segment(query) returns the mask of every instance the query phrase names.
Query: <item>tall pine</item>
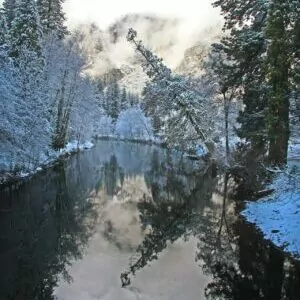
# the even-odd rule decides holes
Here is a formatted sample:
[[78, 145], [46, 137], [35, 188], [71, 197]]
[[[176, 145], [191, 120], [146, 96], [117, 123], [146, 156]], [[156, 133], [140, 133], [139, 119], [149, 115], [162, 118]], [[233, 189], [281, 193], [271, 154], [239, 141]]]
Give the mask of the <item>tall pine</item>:
[[67, 28], [64, 24], [65, 20], [65, 16], [62, 7], [64, 0], [37, 0], [38, 11], [42, 28], [44, 35], [54, 35], [60, 39], [64, 38], [66, 34], [68, 34]]
[[42, 33], [38, 15], [35, 0], [19, 0], [14, 11], [14, 18], [11, 23], [8, 33], [9, 42], [10, 50], [10, 56], [14, 58], [19, 58], [21, 50], [31, 51], [35, 53], [39, 58], [42, 53], [41, 43]]
[[238, 119], [240, 126], [237, 131], [239, 137], [243, 138], [250, 142], [253, 148], [259, 150], [264, 149], [267, 141], [266, 118], [268, 100], [266, 86], [264, 82], [265, 75], [264, 60], [265, 62], [266, 44], [264, 34], [268, 6], [266, 2], [262, 1], [224, 0], [226, 1], [217, 1], [213, 4], [220, 7], [225, 20], [224, 29], [229, 31], [229, 35], [223, 38], [220, 43], [214, 46], [216, 51], [221, 51], [226, 54], [226, 59], [234, 62], [234, 67], [231, 68], [231, 89], [234, 85], [240, 92], [238, 99], [243, 102], [244, 108], [240, 113]]
[[289, 95], [290, 90], [289, 85], [289, 74], [291, 63], [291, 54], [289, 50], [289, 45], [288, 32], [290, 24], [289, 15], [289, 1], [283, 0], [273, 0], [270, 6], [266, 32], [266, 38], [268, 39], [269, 43], [267, 55], [267, 78], [269, 87], [268, 96], [269, 103], [268, 112], [268, 133], [270, 142], [269, 147], [269, 158], [271, 163], [278, 164], [286, 163], [289, 137]]
[[15, 10], [17, 5], [17, 1], [15, 0], [4, 0], [3, 3], [3, 8], [5, 13], [6, 25], [9, 29], [10, 28], [14, 19], [15, 15]]

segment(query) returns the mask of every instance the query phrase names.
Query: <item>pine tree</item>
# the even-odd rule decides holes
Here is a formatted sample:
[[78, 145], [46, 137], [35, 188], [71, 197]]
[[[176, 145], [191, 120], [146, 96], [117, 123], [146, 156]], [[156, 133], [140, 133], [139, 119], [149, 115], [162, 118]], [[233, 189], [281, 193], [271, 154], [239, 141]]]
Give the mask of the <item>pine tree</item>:
[[108, 85], [105, 96], [106, 100], [106, 107], [108, 115], [115, 121], [116, 121], [119, 115], [120, 111], [120, 89], [118, 84], [116, 80], [114, 80]]
[[289, 73], [291, 61], [291, 57], [289, 51], [288, 41], [289, 13], [289, 8], [288, 1], [284, 0], [274, 0], [270, 6], [268, 20], [267, 31], [266, 29], [267, 38], [270, 42], [267, 55], [267, 73], [268, 83], [270, 87], [268, 94], [269, 101], [268, 120], [268, 126], [270, 143], [269, 148], [269, 157], [271, 163], [279, 164], [286, 163], [288, 147], [289, 133]]
[[3, 7], [6, 21], [6, 25], [9, 29], [10, 28], [15, 17], [15, 10], [17, 5], [17, 1], [15, 0], [4, 0], [3, 3]]
[[3, 9], [1, 7], [0, 9], [0, 29], [1, 27], [0, 34], [0, 50], [3, 47], [6, 42], [7, 27], [6, 24], [5, 13]]
[[[240, 0], [227, 0], [225, 1], [216, 1], [213, 5], [221, 7], [225, 20], [224, 30], [229, 30], [230, 35], [223, 38], [215, 50], [222, 51], [225, 55], [227, 60], [235, 62], [235, 70], [232, 70], [232, 85], [239, 87], [240, 93], [239, 97], [243, 102], [244, 106], [244, 110], [239, 113], [238, 121], [241, 125], [237, 132], [239, 136], [251, 142], [253, 148], [263, 149], [266, 141], [266, 122], [267, 98], [265, 80], [265, 71], [263, 67], [265, 58], [266, 48], [264, 36], [264, 30], [268, 8], [266, 2], [262, 1], [255, 1], [250, 3]], [[223, 72], [220, 68], [219, 72]]]
[[214, 151], [214, 145], [211, 138], [214, 124], [212, 119], [208, 112], [212, 104], [203, 89], [203, 94], [194, 88], [192, 83], [189, 79], [179, 75], [172, 74], [171, 70], [163, 64], [161, 57], [159, 58], [144, 46], [141, 41], [136, 39], [137, 34], [135, 30], [129, 29], [127, 38], [134, 46], [136, 51], [143, 57], [144, 61], [142, 66], [144, 71], [151, 80], [146, 85], [143, 91], [144, 108], [148, 116], [157, 118], [158, 116], [161, 125], [159, 129], [160, 137], [169, 145], [181, 147], [185, 147], [188, 140], [191, 146], [196, 146], [205, 144], [209, 151]]
[[8, 33], [10, 52], [10, 56], [14, 58], [18, 58], [22, 49], [26, 49], [26, 51], [32, 51], [36, 53], [37, 57], [41, 57], [42, 53], [42, 49], [41, 44], [42, 33], [40, 25], [35, 0], [19, 0], [15, 9], [14, 14], [14, 18], [9, 29]]
[[65, 15], [64, 15], [62, 7], [64, 0], [37, 0], [37, 4], [40, 21], [44, 35], [54, 34], [57, 38], [62, 39], [68, 34], [68, 30], [64, 24], [65, 20]]
[[297, 63], [299, 55], [299, 49], [297, 43], [299, 32], [300, 6], [299, 1], [290, 0], [286, 1], [274, 0], [268, 1], [219, 0], [213, 4], [220, 7], [225, 19], [224, 29], [229, 30], [230, 36], [222, 39], [220, 45], [227, 50], [227, 58], [236, 61], [236, 72], [237, 76], [236, 84], [240, 87], [242, 100], [245, 108], [240, 114], [238, 121], [242, 124], [238, 132], [239, 136], [247, 139], [257, 149], [268, 144], [270, 161], [277, 164], [285, 163], [287, 154], [287, 147], [289, 135], [289, 103], [293, 87], [291, 83], [297, 86]]
[[128, 106], [127, 92], [125, 88], [126, 87], [123, 87], [120, 100], [120, 110], [125, 110], [127, 109], [129, 105]]

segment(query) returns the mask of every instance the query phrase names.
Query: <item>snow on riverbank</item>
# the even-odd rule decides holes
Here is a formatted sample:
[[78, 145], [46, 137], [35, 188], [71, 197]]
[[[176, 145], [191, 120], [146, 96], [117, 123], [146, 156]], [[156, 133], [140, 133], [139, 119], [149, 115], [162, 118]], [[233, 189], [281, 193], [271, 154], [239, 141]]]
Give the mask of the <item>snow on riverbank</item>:
[[50, 165], [54, 162], [61, 157], [80, 151], [87, 150], [85, 149], [90, 149], [95, 145], [91, 141], [87, 141], [82, 143], [76, 140], [67, 143], [67, 145], [62, 149], [58, 151], [48, 151], [48, 155], [43, 155], [40, 160], [38, 166], [34, 165], [29, 165], [26, 171], [22, 170], [18, 172], [5, 172], [2, 174], [0, 174], [0, 185], [4, 184], [11, 181], [15, 182], [28, 177], [32, 176]]
[[64, 154], [76, 152], [80, 150], [91, 149], [94, 145], [91, 141], [87, 141], [83, 143], [78, 142], [80, 141], [75, 140], [68, 143], [67, 144], [64, 148], [60, 150], [60, 153]]
[[246, 208], [241, 214], [250, 222], [256, 224], [263, 233], [266, 239], [271, 240], [276, 245], [285, 251], [290, 253], [295, 257], [300, 258], [300, 168], [294, 173], [284, 172], [279, 174], [270, 187], [275, 189], [274, 194], [256, 202], [251, 202], [247, 203]]

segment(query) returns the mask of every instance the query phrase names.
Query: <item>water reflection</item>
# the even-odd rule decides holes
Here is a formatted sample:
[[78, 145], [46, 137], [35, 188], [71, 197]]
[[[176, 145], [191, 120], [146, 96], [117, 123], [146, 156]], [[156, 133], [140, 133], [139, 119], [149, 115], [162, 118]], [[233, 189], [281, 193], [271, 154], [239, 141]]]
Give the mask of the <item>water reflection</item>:
[[[286, 255], [272, 244], [264, 240], [261, 235], [252, 225], [245, 223], [238, 215], [239, 207], [236, 202], [228, 200], [228, 192], [230, 181], [228, 174], [220, 177], [218, 182], [211, 177], [209, 172], [200, 173], [186, 171], [181, 161], [168, 160], [167, 164], [172, 167], [166, 168], [164, 162], [160, 165], [155, 158], [154, 168], [147, 174], [150, 179], [152, 194], [152, 199], [144, 199], [138, 205], [143, 228], [148, 230], [144, 239], [137, 249], [138, 256], [135, 261], [130, 263], [129, 268], [121, 274], [122, 287], [131, 285], [131, 278], [138, 271], [155, 259], [159, 259], [159, 255], [167, 246], [181, 238], [198, 237], [198, 244], [196, 254], [196, 260], [205, 275], [212, 276], [212, 280], [205, 288], [205, 298], [211, 299], [299, 299], [300, 291], [300, 264]], [[195, 198], [202, 205], [195, 206]]]
[[298, 299], [300, 294], [300, 268], [298, 263], [264, 240], [259, 232], [251, 225], [247, 224], [237, 215], [240, 204], [228, 198], [230, 179], [226, 176], [213, 177], [211, 171], [205, 165], [187, 160], [178, 153], [172, 153], [152, 146], [111, 142], [101, 142], [94, 149], [76, 155], [63, 164], [38, 176], [17, 190], [1, 191], [0, 214], [0, 264], [1, 268], [0, 299], [59, 299], [63, 300], [128, 299]]
[[93, 231], [93, 221], [97, 213], [91, 205], [85, 201], [86, 190], [78, 189], [74, 190], [75, 182], [70, 177], [64, 165], [60, 164], [51, 171], [32, 180], [30, 184], [22, 186], [16, 191], [1, 191], [0, 214], [0, 229], [1, 243], [0, 262], [1, 268], [0, 299], [53, 299], [53, 289], [56, 285], [61, 274], [67, 282], [71, 279], [66, 268], [72, 260], [81, 258], [82, 251]]

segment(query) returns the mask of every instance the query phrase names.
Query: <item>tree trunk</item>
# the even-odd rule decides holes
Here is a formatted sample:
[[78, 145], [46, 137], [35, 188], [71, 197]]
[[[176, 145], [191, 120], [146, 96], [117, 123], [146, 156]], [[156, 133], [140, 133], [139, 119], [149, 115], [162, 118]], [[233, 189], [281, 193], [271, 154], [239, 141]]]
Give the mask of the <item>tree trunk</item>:
[[270, 43], [268, 51], [267, 66], [268, 76], [270, 88], [268, 101], [269, 111], [268, 119], [269, 131], [269, 162], [276, 165], [282, 165], [286, 163], [287, 159], [289, 135], [289, 73], [291, 61], [289, 50], [288, 31], [288, 11], [283, 0], [274, 0], [272, 4], [268, 18], [268, 23], [266, 33]]

